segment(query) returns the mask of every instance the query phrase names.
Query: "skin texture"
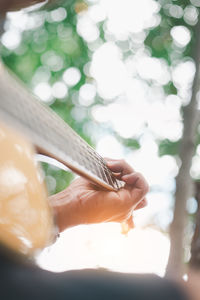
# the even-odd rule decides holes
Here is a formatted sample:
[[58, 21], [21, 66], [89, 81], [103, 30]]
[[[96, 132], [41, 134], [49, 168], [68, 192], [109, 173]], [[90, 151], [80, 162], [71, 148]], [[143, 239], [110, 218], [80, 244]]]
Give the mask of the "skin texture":
[[[107, 165], [117, 178], [122, 180], [126, 183], [124, 187], [117, 192], [102, 190], [87, 180], [81, 177], [75, 180], [68, 188], [61, 192], [50, 197], [50, 201], [56, 216], [57, 222], [60, 232], [70, 227], [82, 224], [89, 224], [94, 223], [109, 222], [113, 221], [118, 222], [123, 222], [127, 223], [129, 227], [133, 227], [132, 218], [132, 214], [134, 210], [145, 207], [147, 204], [145, 196], [149, 189], [148, 185], [144, 177], [140, 173], [136, 172], [123, 160], [115, 160], [107, 159]], [[188, 300], [199, 300], [200, 290], [199, 279], [200, 281], [200, 273], [191, 269], [188, 273], [190, 279], [186, 282], [182, 280], [175, 281], [176, 285], [181, 289]]]
[[71, 184], [68, 188], [61, 192], [50, 197], [50, 202], [55, 213], [57, 222], [60, 232], [70, 227], [82, 224], [86, 224], [106, 222], [127, 222], [131, 228], [132, 226], [132, 211], [146, 206], [146, 201], [145, 196], [149, 188], [147, 183], [142, 174], [136, 172], [123, 160], [115, 160], [107, 159], [107, 164], [111, 171], [115, 173], [117, 178], [122, 180], [125, 182], [125, 186], [118, 191], [109, 191], [101, 189], [86, 179], [80, 177], [73, 182]]
[[[148, 191], [148, 185], [142, 174], [135, 172], [125, 161], [112, 160], [108, 160], [108, 166], [112, 171], [116, 173], [116, 177], [123, 180], [126, 184], [124, 188], [117, 192], [111, 192], [99, 189], [98, 187], [92, 184], [87, 180], [83, 178], [79, 178], [72, 183], [67, 189], [49, 198], [55, 214], [60, 232], [70, 227], [82, 224], [87, 224], [101, 222], [107, 222], [111, 221], [126, 222], [131, 227], [133, 226], [132, 219], [132, 211], [146, 206], [146, 201], [145, 196]], [[178, 281], [177, 284], [191, 300], [199, 300], [200, 290], [200, 272], [195, 270], [189, 270], [189, 282]], [[11, 11], [16, 11], [34, 4], [43, 2], [43, 0], [0, 0], [0, 17], [4, 17], [6, 12]], [[47, 2], [50, 4], [54, 2], [54, 0], [52, 0]]]

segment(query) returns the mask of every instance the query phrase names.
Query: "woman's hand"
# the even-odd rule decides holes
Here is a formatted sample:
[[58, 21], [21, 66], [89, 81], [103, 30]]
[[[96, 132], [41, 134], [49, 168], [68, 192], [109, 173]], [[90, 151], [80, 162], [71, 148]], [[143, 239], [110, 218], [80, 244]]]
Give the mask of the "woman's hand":
[[107, 222], [126, 222], [126, 221], [130, 222], [133, 210], [146, 206], [145, 196], [148, 191], [148, 184], [142, 175], [136, 172], [123, 160], [115, 160], [107, 159], [107, 164], [111, 171], [115, 174], [117, 178], [122, 180], [125, 182], [125, 186], [118, 191], [109, 191], [101, 189], [86, 179], [81, 177], [72, 182], [68, 188], [61, 192], [50, 197], [50, 201], [55, 212], [58, 226], [60, 231], [62, 231], [69, 227], [84, 224]]

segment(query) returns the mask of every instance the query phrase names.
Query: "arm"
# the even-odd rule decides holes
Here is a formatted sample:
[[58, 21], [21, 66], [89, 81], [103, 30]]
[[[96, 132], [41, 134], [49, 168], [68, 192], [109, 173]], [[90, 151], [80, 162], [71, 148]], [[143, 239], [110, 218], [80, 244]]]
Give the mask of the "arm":
[[[119, 222], [123, 222], [131, 219], [132, 211], [146, 206], [145, 196], [148, 191], [148, 184], [142, 175], [134, 171], [125, 161], [119, 160], [109, 160], [107, 164], [110, 169], [115, 173], [117, 178], [122, 180], [125, 182], [125, 186], [117, 192], [106, 191], [99, 188], [84, 178], [79, 178], [72, 183], [68, 188], [61, 192], [50, 197], [50, 200], [56, 215], [60, 232], [72, 226], [83, 224], [87, 224], [114, 221]], [[149, 278], [139, 278], [138, 283], [136, 278], [131, 277], [131, 284], [134, 290], [138, 287], [138, 295], [141, 296], [143, 289], [141, 288], [144, 284], [148, 295], [152, 295], [159, 298], [161, 294], [168, 299], [172, 299], [191, 300], [199, 300], [200, 291], [199, 284], [200, 276], [198, 272], [190, 272], [188, 281], [186, 282], [182, 280], [178, 281], [170, 281], [166, 279], [154, 278], [150, 275]], [[120, 292], [125, 292], [125, 287], [121, 286], [119, 281]], [[102, 278], [100, 281], [102, 288]], [[91, 276], [94, 278], [95, 274]], [[86, 274], [84, 273], [84, 279]]]
[[116, 174], [117, 178], [123, 180], [125, 183], [125, 187], [116, 192], [112, 191], [102, 190], [92, 183], [83, 178], [76, 179], [68, 188], [61, 192], [50, 197], [50, 202], [55, 213], [57, 222], [60, 232], [70, 227], [82, 224], [86, 224], [106, 222], [122, 222], [130, 220], [132, 215], [133, 210], [144, 207], [146, 204], [145, 196], [148, 191], [148, 185], [142, 174], [135, 172], [124, 160], [109, 160], [107, 164], [110, 169]]

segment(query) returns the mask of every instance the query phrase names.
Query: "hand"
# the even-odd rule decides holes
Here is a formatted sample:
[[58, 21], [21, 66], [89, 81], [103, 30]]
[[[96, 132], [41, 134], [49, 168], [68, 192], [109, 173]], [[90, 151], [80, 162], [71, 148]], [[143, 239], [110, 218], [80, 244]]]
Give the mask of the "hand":
[[118, 222], [123, 222], [131, 219], [133, 210], [144, 207], [146, 204], [145, 196], [148, 191], [148, 184], [142, 175], [136, 172], [123, 160], [107, 160], [107, 164], [111, 171], [114, 172], [117, 178], [122, 180], [125, 182], [125, 186], [118, 191], [109, 191], [101, 189], [86, 179], [81, 177], [77, 179], [65, 190], [51, 197], [50, 200], [56, 215], [58, 227], [62, 231], [72, 226], [83, 224], [99, 223], [104, 222], [109, 222], [113, 221]]

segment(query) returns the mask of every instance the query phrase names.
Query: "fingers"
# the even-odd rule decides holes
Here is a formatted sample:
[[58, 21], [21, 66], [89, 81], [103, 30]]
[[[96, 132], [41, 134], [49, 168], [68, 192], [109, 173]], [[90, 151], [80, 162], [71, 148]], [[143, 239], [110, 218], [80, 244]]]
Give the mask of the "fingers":
[[134, 225], [133, 218], [131, 215], [127, 220], [121, 223], [121, 233], [126, 235], [130, 230], [134, 228]]
[[[137, 172], [134, 172], [133, 168], [126, 162], [123, 160], [117, 160], [106, 158], [106, 162], [109, 169], [113, 172], [117, 179], [123, 180], [126, 183], [124, 189], [130, 193], [132, 201], [133, 199], [135, 204], [134, 210], [135, 209], [139, 209], [145, 207], [147, 204], [145, 197], [145, 196], [149, 190], [149, 187], [147, 182], [143, 176], [143, 175]], [[124, 196], [124, 192], [122, 188], [122, 190], [118, 192]]]
[[120, 173], [116, 176], [119, 178], [120, 176], [120, 178], [125, 175], [128, 174], [132, 173], [134, 171], [133, 169], [126, 161], [122, 160], [116, 160], [108, 159], [107, 157], [106, 161], [107, 165], [111, 171], [115, 173]]
[[135, 210], [141, 209], [147, 206], [147, 201], [145, 197], [140, 203], [139, 201], [139, 204], [135, 207], [134, 211]]
[[122, 180], [128, 185], [134, 186], [136, 188], [143, 190], [145, 194], [149, 191], [149, 187], [147, 182], [141, 173], [136, 172], [122, 176]]
[[134, 226], [133, 216], [131, 215], [126, 221], [127, 226], [128, 224], [129, 229], [134, 228], [135, 224]]
[[137, 172], [129, 174], [123, 176], [122, 179], [126, 184], [124, 189], [130, 191], [131, 197], [136, 205], [134, 208], [134, 210], [144, 198], [148, 191], [149, 191], [149, 187], [148, 184], [142, 174], [141, 174]]

